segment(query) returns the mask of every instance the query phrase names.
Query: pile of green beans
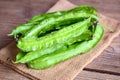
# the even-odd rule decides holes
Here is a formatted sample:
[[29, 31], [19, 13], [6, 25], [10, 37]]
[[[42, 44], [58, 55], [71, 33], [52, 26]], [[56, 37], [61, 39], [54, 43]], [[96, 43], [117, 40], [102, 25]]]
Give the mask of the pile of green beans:
[[28, 67], [35, 69], [44, 69], [55, 65], [66, 60], [78, 55], [82, 53], [85, 53], [89, 51], [95, 47], [102, 37], [104, 31], [102, 26], [99, 24], [96, 23], [100, 20], [99, 19], [97, 16], [97, 11], [94, 7], [86, 5], [83, 5], [70, 10], [53, 12], [51, 13], [41, 14], [34, 17], [30, 20], [28, 21], [24, 24], [17, 26], [9, 35], [15, 37], [13, 38], [17, 39], [17, 46], [20, 50], [20, 51], [16, 56], [16, 61], [13, 63], [24, 63], [28, 65]]

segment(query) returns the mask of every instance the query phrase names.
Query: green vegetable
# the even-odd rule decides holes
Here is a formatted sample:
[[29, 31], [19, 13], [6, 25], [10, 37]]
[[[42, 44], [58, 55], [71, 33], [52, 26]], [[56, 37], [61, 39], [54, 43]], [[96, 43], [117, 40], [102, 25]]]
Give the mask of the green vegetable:
[[78, 55], [82, 53], [85, 53], [92, 49], [97, 44], [101, 38], [103, 34], [103, 30], [102, 26], [98, 25], [97, 24], [95, 31], [94, 35], [93, 33], [93, 38], [91, 40], [87, 41], [82, 41], [84, 42], [74, 44], [69, 46], [69, 47], [62, 50], [59, 50], [51, 54], [45, 55], [38, 58], [34, 60], [29, 62], [28, 65], [30, 67], [34, 69], [42, 69], [47, 68], [54, 65], [66, 60], [73, 57]]
[[56, 17], [51, 17], [44, 20], [37, 25], [35, 26], [27, 32], [26, 31], [25, 38], [31, 37], [35, 37], [42, 34], [48, 32], [46, 31], [54, 30], [54, 29], [64, 25], [69, 24], [75, 20], [78, 19], [91, 17], [94, 18], [98, 18], [94, 16], [96, 15], [92, 15], [88, 13], [84, 12], [76, 11], [78, 12], [70, 12], [64, 15]]
[[[26, 63], [37, 58], [46, 54], [48, 54], [53, 53], [53, 52], [62, 48], [66, 48], [68, 46], [66, 45], [60, 44], [58, 45], [54, 45], [48, 48], [42, 49], [35, 51], [27, 53], [25, 56], [20, 59], [15, 62], [18, 63], [20, 62], [21, 63]], [[89, 29], [88, 31], [87, 31], [81, 35], [75, 38], [74, 37], [74, 41], [73, 39], [69, 39], [68, 42], [71, 44], [75, 43], [76, 41], [80, 41], [87, 40], [91, 39], [92, 33]]]
[[23, 51], [27, 52], [31, 51], [35, 51], [41, 49], [51, 47], [53, 45], [66, 44], [66, 45], [70, 44], [68, 40], [70, 39], [75, 40], [74, 38], [83, 34], [90, 26], [91, 24], [92, 26], [93, 22], [91, 22], [91, 18], [90, 18], [88, 19], [87, 19], [81, 22], [76, 23], [64, 28], [47, 35], [39, 38], [23, 38], [18, 41], [17, 47]]
[[95, 15], [97, 15], [97, 11], [94, 7], [86, 5], [82, 5], [84, 6], [81, 6], [74, 8], [70, 10], [60, 11], [54, 12], [43, 14], [38, 15], [33, 17], [32, 19], [28, 21], [29, 23], [38, 21], [43, 19], [43, 17], [51, 17], [60, 15], [61, 16], [63, 14], [67, 13], [67, 12], [80, 11], [88, 13]]
[[16, 56], [16, 61], [20, 60], [23, 56], [25, 56], [26, 53], [23, 52], [19, 52]]
[[70, 10], [53, 12], [44, 14], [41, 14], [34, 17], [30, 20], [28, 21], [24, 24], [20, 25], [14, 29], [10, 35], [14, 36], [17, 42], [17, 47], [21, 50], [16, 56], [16, 61], [12, 63], [27, 63], [28, 66], [34, 69], [44, 69], [57, 64], [61, 62], [71, 58], [80, 54], [85, 53], [89, 51], [95, 47], [102, 37], [104, 31], [102, 26], [101, 25], [97, 25], [98, 22], [97, 11], [94, 7], [85, 5], [84, 6], [80, 6]]

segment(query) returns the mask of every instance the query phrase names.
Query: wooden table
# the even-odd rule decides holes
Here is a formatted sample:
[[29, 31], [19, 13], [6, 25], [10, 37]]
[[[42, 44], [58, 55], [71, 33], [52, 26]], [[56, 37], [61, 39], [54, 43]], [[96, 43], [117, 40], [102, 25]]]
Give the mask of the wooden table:
[[[23, 23], [29, 19], [33, 16], [38, 14], [46, 12], [49, 8], [53, 6], [58, 0], [0, 0], [0, 48], [4, 47], [8, 44], [13, 40], [11, 37], [7, 37], [6, 35], [11, 32], [11, 30], [17, 26], [19, 24]], [[111, 45], [97, 58], [90, 64], [84, 68], [84, 70], [74, 79], [77, 80], [120, 80], [120, 36], [119, 36], [115, 39], [114, 39]], [[93, 6], [97, 8], [100, 12], [107, 16], [111, 17], [117, 20], [120, 20], [120, 0], [82, 0], [69, 0], [72, 2], [78, 5], [84, 4], [88, 4]], [[0, 80], [31, 80], [28, 78], [23, 76], [9, 68], [4, 66], [1, 63], [0, 65]]]

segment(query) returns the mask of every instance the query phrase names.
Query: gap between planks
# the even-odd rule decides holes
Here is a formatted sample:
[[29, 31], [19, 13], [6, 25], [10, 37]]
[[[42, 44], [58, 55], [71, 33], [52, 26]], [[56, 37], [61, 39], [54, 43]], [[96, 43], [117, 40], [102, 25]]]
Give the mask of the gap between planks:
[[120, 73], [109, 71], [103, 70], [93, 69], [87, 68], [82, 69], [85, 71], [95, 72], [108, 74], [113, 75], [120, 76]]

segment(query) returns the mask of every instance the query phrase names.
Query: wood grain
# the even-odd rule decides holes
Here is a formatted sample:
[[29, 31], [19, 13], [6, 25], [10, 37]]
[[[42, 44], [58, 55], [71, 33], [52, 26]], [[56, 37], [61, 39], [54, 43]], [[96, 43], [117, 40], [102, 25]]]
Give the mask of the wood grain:
[[[17, 73], [9, 68], [5, 66], [4, 67], [1, 63], [0, 65], [0, 80], [17, 80], [15, 79], [20, 80], [30, 80], [30, 79], [23, 76], [18, 73]], [[18, 78], [20, 79], [17, 79]]]
[[117, 76], [104, 73], [100, 73], [87, 71], [83, 71], [73, 80], [119, 80], [120, 78], [120, 76]]
[[[18, 25], [25, 22], [26, 21], [31, 18], [31, 17], [40, 13], [44, 13], [45, 12], [59, 0], [0, 0], [0, 35], [0, 48], [4, 47], [5, 46], [13, 40], [11, 37], [7, 37], [6, 35], [11, 32], [12, 29]], [[94, 63], [92, 63], [85, 68], [92, 69], [102, 70], [106, 71], [119, 73], [120, 71], [119, 65], [120, 61], [119, 60], [120, 58], [118, 53], [120, 53], [120, 48], [118, 43], [120, 43], [119, 37], [113, 45], [118, 45], [117, 48], [115, 46], [114, 48], [116, 52], [114, 54], [110, 52], [108, 52], [109, 50], [106, 52], [105, 52], [99, 57], [92, 62]], [[101, 13], [104, 13], [104, 15], [109, 16], [115, 19], [120, 20], [120, 14], [119, 16], [120, 10], [120, 0], [103, 0], [105, 1], [99, 0], [69, 0], [72, 2], [79, 5], [84, 4], [88, 4], [92, 5], [97, 8], [98, 8]], [[12, 74], [16, 75], [19, 75], [15, 78], [18, 78], [19, 76], [20, 75], [10, 69], [5, 68], [5, 71], [3, 71], [3, 75], [4, 74], [2, 78], [0, 78], [1, 79], [3, 80], [6, 76], [7, 80], [14, 80], [14, 78], [13, 77], [9, 78], [8, 79], [6, 75], [8, 70], [11, 74], [8, 75], [14, 76]], [[91, 76], [89, 75], [82, 78], [85, 80], [89, 77]], [[2, 69], [0, 65], [0, 70], [4, 69], [3, 68]], [[89, 72], [85, 74], [83, 75], [89, 74]], [[105, 68], [101, 66], [106, 66]], [[2, 70], [0, 74], [1, 76], [2, 72]], [[26, 77], [25, 80], [27, 80]], [[78, 76], [80, 76], [79, 74]], [[91, 78], [90, 80], [92, 80]], [[110, 49], [111, 51], [111, 48]], [[114, 63], [111, 63], [112, 62]]]

